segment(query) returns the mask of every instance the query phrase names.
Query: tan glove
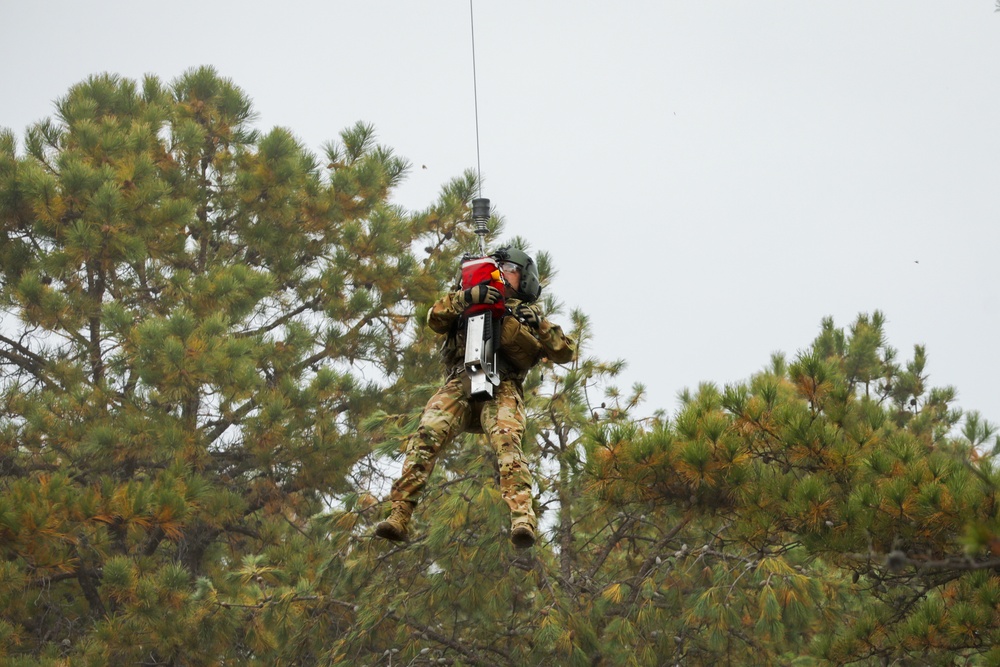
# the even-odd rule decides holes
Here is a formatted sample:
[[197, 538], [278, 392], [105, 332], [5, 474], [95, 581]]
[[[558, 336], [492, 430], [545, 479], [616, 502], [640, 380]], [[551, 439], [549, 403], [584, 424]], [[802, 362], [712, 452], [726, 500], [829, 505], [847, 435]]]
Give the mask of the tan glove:
[[502, 299], [502, 295], [499, 290], [489, 285], [476, 285], [466, 290], [461, 294], [466, 307], [479, 304], [492, 305], [496, 303]]

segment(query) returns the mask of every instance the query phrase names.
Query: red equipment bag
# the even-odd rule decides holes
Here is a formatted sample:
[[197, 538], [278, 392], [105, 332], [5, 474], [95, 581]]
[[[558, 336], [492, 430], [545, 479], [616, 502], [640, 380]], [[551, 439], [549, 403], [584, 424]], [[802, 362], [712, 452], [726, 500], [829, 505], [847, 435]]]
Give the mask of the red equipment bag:
[[[503, 296], [505, 289], [499, 265], [493, 257], [481, 257], [464, 260], [461, 267], [462, 273], [461, 287], [464, 291], [478, 285], [487, 284], [497, 289]], [[505, 311], [504, 299], [491, 305], [483, 304], [474, 304], [465, 311], [465, 315], [472, 315], [488, 311], [492, 313], [495, 318], [501, 317]]]

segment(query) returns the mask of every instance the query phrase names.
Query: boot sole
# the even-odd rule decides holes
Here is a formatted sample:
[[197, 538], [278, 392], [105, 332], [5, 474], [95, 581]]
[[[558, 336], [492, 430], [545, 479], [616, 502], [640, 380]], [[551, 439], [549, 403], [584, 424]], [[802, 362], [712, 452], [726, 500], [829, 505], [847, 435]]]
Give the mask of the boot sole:
[[526, 549], [531, 547], [536, 543], [536, 538], [533, 532], [525, 529], [514, 529], [511, 534], [510, 540], [517, 549]]
[[375, 531], [375, 536], [395, 542], [405, 542], [407, 539], [407, 533], [401, 533], [394, 527], [384, 522], [377, 525]]

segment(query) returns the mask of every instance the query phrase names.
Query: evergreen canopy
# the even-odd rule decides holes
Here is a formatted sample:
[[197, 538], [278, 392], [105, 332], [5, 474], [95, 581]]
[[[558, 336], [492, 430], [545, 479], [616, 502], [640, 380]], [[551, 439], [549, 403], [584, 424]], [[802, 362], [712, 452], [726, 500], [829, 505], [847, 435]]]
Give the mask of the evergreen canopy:
[[[791, 361], [779, 354], [746, 382], [685, 392], [675, 416], [638, 419], [643, 387], [623, 395], [611, 385], [623, 364], [583, 357], [568, 367], [539, 366], [525, 383], [529, 423], [524, 445], [536, 475], [543, 539], [529, 554], [514, 552], [503, 534], [505, 514], [490, 453], [477, 436], [460, 438], [443, 459], [415, 516], [417, 534], [405, 547], [371, 539], [387, 470], [440, 377], [433, 336], [417, 324], [427, 304], [452, 283], [460, 253], [475, 246], [465, 219], [477, 182], [470, 172], [445, 185], [437, 202], [414, 214], [391, 204], [391, 195], [409, 167], [361, 123], [343, 132], [319, 161], [284, 128], [260, 134], [246, 93], [208, 67], [187, 72], [170, 85], [102, 74], [73, 87], [57, 104], [57, 117], [29, 128], [20, 149], [12, 131], [0, 136], [0, 659], [10, 665], [327, 665], [1000, 664], [1000, 541], [996, 428], [979, 415], [954, 409], [955, 390], [927, 387], [926, 352], [919, 345], [907, 362], [885, 340], [882, 314], [862, 315], [846, 330], [824, 320], [817, 339]], [[585, 313], [568, 315], [585, 349], [590, 334]], [[537, 254], [544, 282], [554, 272], [548, 254]]]

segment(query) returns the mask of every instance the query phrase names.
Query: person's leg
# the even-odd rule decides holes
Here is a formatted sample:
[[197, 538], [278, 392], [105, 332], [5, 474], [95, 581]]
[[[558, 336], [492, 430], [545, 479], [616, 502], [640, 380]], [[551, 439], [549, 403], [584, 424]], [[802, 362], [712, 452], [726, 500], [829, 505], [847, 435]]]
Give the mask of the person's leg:
[[513, 383], [505, 381], [498, 387], [495, 399], [486, 403], [483, 408], [481, 418], [483, 427], [497, 456], [500, 472], [500, 483], [501, 495], [511, 510], [511, 539], [514, 545], [524, 549], [534, 544], [537, 520], [532, 507], [532, 477], [521, 448], [521, 442], [526, 422], [526, 415], [522, 398]]
[[447, 444], [466, 427], [469, 421], [469, 403], [465, 396], [460, 378], [454, 379], [444, 385], [428, 402], [422, 414], [418, 430], [407, 442], [405, 459], [400, 477], [393, 483], [390, 496], [392, 508], [390, 516], [376, 527], [375, 535], [400, 542], [406, 539], [409, 520], [429, 477], [434, 469], [438, 455]]

